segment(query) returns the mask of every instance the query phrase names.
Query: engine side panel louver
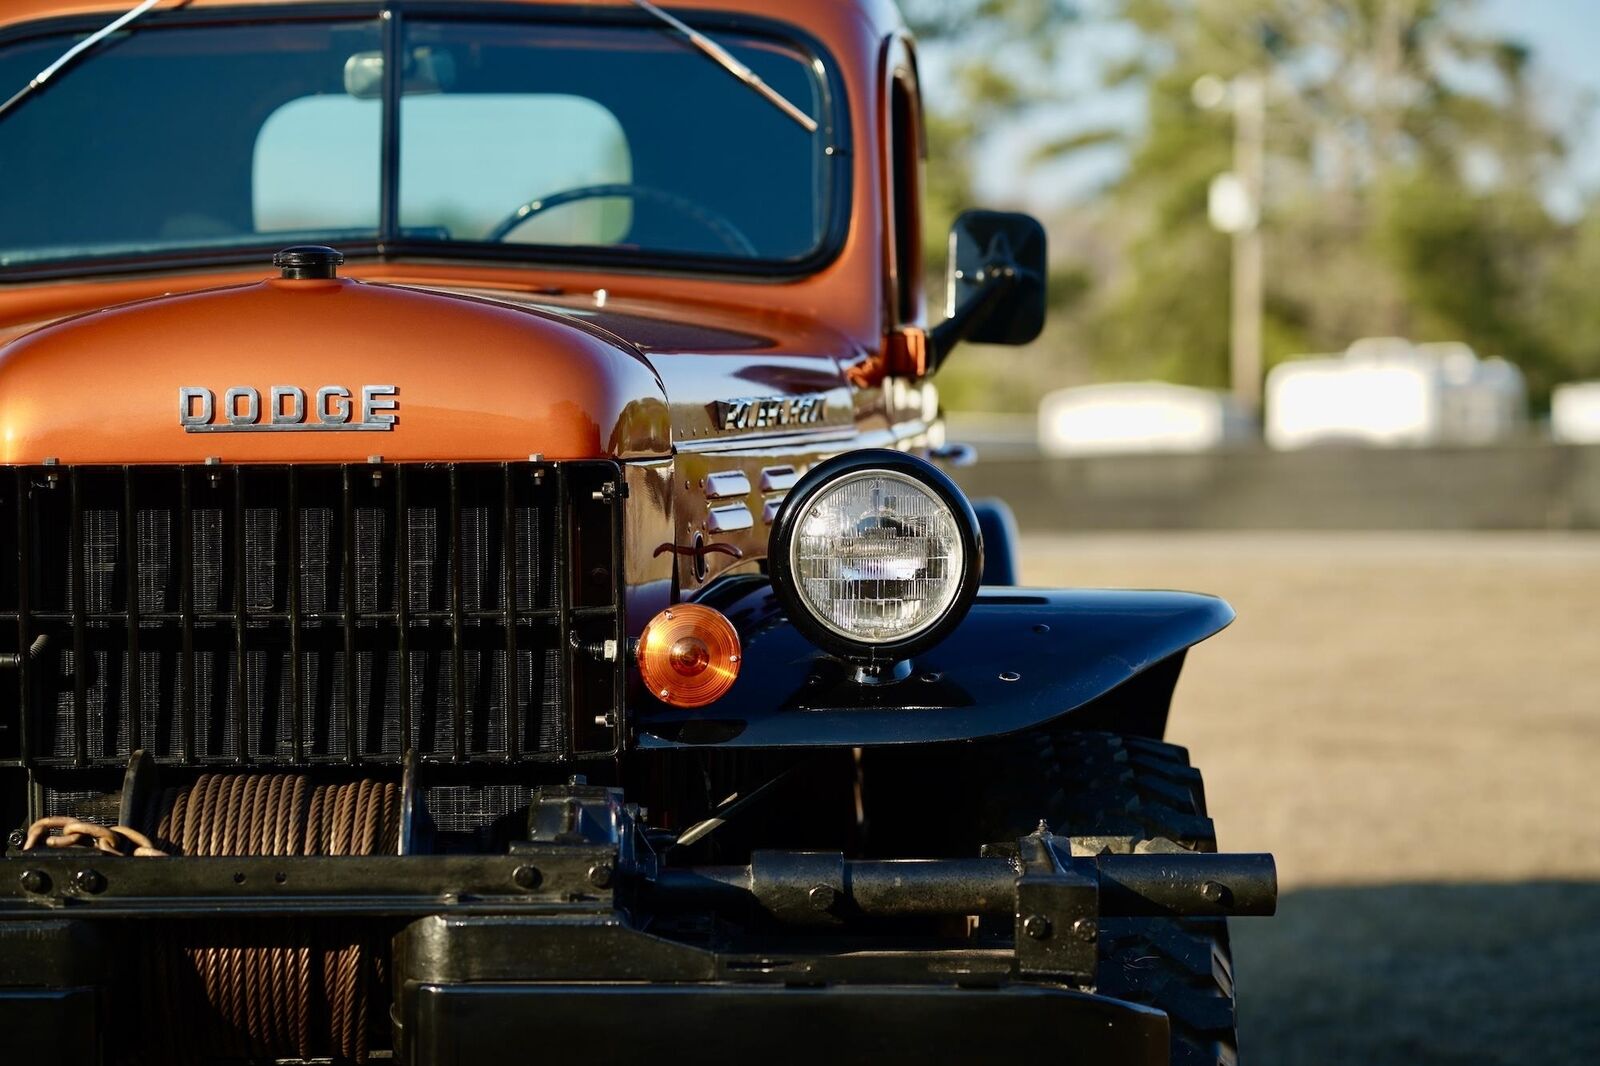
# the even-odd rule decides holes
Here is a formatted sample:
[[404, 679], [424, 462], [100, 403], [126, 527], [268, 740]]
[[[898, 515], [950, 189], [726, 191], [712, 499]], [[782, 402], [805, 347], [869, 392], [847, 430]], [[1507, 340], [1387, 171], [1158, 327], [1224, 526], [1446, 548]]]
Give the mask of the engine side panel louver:
[[616, 750], [621, 732], [621, 667], [593, 651], [621, 638], [619, 470], [611, 463], [268, 465], [25, 467], [0, 476], [0, 643], [13, 678], [0, 669], [0, 765], [119, 766], [140, 747], [162, 762], [208, 765], [395, 762], [409, 749], [429, 761], [545, 761], [604, 756]]

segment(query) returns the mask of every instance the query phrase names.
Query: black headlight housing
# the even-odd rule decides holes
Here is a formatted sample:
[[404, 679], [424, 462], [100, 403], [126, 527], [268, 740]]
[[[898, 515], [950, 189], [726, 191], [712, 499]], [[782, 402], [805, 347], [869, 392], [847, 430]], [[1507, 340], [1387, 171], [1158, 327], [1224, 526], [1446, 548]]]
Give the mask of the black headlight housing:
[[[966, 496], [944, 472], [922, 458], [886, 448], [845, 453], [814, 466], [789, 493], [777, 515], [769, 540], [768, 563], [774, 589], [792, 624], [813, 643], [839, 657], [856, 662], [881, 663], [902, 660], [938, 643], [962, 621], [975, 597], [983, 567], [983, 548], [977, 518]], [[872, 616], [856, 627], [839, 618], [841, 604]], [[838, 553], [827, 553], [830, 518]]]

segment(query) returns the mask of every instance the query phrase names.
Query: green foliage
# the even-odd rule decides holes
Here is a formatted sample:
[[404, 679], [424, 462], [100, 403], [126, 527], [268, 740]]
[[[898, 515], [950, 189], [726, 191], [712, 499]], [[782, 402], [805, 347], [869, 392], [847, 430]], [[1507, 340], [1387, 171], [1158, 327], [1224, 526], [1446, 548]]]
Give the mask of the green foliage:
[[[1226, 384], [1231, 242], [1208, 225], [1206, 203], [1209, 180], [1231, 166], [1233, 126], [1226, 108], [1205, 111], [1194, 100], [1195, 79], [1250, 74], [1267, 82], [1266, 196], [1262, 211], [1267, 277], [1265, 344], [1269, 364], [1299, 353], [1340, 350], [1360, 336], [1400, 334], [1419, 340], [1460, 340], [1520, 363], [1538, 396], [1560, 380], [1600, 373], [1600, 303], [1588, 290], [1600, 272], [1600, 220], [1592, 214], [1574, 225], [1551, 217], [1540, 194], [1565, 155], [1564, 139], [1535, 99], [1533, 58], [1524, 47], [1482, 33], [1469, 18], [1472, 0], [1112, 0], [1108, 16], [1137, 31], [1139, 46], [1105, 61], [1101, 84], [1140, 92], [1146, 120], [1131, 130], [1092, 128], [1041, 142], [1033, 155], [1044, 161], [1120, 141], [1127, 166], [1100, 198], [1051, 225], [1061, 274], [1078, 280], [1041, 343], [1055, 354], [1032, 389], [1018, 397], [984, 385], [1012, 376], [951, 370], [958, 395], [973, 406], [1027, 406], [1054, 377], [1163, 378], [1205, 385]], [[919, 0], [909, 12], [930, 46], [957, 72], [960, 92], [932, 115], [929, 247], [938, 250], [950, 215], [971, 202], [970, 167], [983, 130], [1053, 103], [1031, 62], [1046, 61], [1081, 23], [1076, 12], [1045, 0]]]

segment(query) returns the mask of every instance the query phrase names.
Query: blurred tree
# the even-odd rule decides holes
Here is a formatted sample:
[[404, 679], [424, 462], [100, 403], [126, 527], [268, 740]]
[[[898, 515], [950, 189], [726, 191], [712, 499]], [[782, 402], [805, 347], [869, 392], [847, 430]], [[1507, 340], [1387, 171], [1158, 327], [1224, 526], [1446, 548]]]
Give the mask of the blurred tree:
[[1061, 29], [1079, 16], [1072, 0], [902, 0], [902, 14], [920, 42], [948, 61], [937, 80], [924, 77], [930, 161], [926, 182], [925, 245], [929, 252], [929, 275], [941, 285], [946, 234], [953, 216], [973, 204], [972, 166], [982, 134], [1022, 111], [1051, 101], [1048, 72], [1057, 52]]
[[1117, 14], [1137, 28], [1147, 46], [1113, 78], [1143, 83], [1150, 119], [1133, 139], [1127, 173], [1110, 191], [1109, 209], [1129, 235], [1124, 272], [1095, 310], [1095, 333], [1108, 371], [1155, 370], [1197, 383], [1220, 384], [1225, 371], [1227, 245], [1206, 233], [1206, 181], [1226, 166], [1227, 114], [1202, 111], [1192, 100], [1196, 78], [1253, 72], [1268, 79], [1268, 181], [1263, 213], [1268, 252], [1268, 363], [1298, 352], [1338, 350], [1362, 335], [1396, 334], [1419, 340], [1463, 339], [1485, 354], [1505, 354], [1522, 363], [1539, 389], [1561, 372], [1562, 357], [1533, 314], [1562, 234], [1539, 199], [1546, 180], [1562, 157], [1562, 140], [1536, 105], [1526, 50], [1477, 31], [1469, 20], [1471, 0], [1119, 0]]
[[[973, 167], [983, 148], [983, 137], [1008, 121], [1059, 102], [1063, 95], [1051, 77], [1063, 31], [1081, 17], [1074, 0], [902, 0], [901, 8], [920, 45], [930, 164], [925, 175], [924, 240], [930, 308], [937, 315], [945, 292], [945, 253], [950, 222], [964, 209], [974, 206]], [[947, 405], [972, 409], [1031, 409], [1042, 384], [1059, 383], [1062, 352], [1081, 348], [1070, 311], [1089, 292], [1090, 276], [1081, 264], [1066, 264], [1053, 271], [1049, 287], [1053, 320], [1046, 339], [1029, 349], [976, 349], [950, 364], [939, 379]], [[1004, 358], [1009, 371], [1003, 375], [991, 372], [995, 360]]]
[[[1295, 353], [1339, 350], [1360, 336], [1394, 334], [1421, 340], [1465, 340], [1484, 354], [1503, 354], [1523, 365], [1537, 394], [1564, 377], [1600, 370], [1600, 313], [1583, 289], [1600, 267], [1600, 221], [1569, 225], [1552, 218], [1541, 197], [1564, 152], [1563, 138], [1535, 92], [1528, 51], [1478, 30], [1470, 18], [1473, 0], [1106, 0], [1108, 15], [1136, 31], [1138, 46], [1104, 65], [1103, 85], [1143, 96], [1145, 119], [1134, 128], [1081, 130], [1038, 149], [1043, 160], [1116, 139], [1123, 145], [1127, 167], [1082, 213], [1111, 253], [1088, 274], [1094, 281], [1066, 309], [1065, 333], [1087, 350], [1098, 376], [1153, 377], [1220, 386], [1227, 375], [1229, 244], [1206, 219], [1207, 184], [1231, 162], [1227, 110], [1204, 110], [1194, 101], [1194, 83], [1204, 74], [1227, 80], [1245, 72], [1265, 78], [1268, 88], [1267, 189], [1263, 212], [1267, 251], [1266, 344], [1269, 364]], [[922, 0], [944, 18], [923, 15], [918, 27], [956, 54], [975, 20], [993, 16], [1000, 26], [1026, 27], [1035, 48], [1054, 48], [1072, 25], [1072, 13], [1042, 1]], [[980, 80], [940, 117], [957, 127], [933, 151], [971, 152], [974, 132], [1039, 101], [1016, 84], [1036, 74], [1007, 61], [1005, 48], [987, 47], [973, 60], [981, 69], [1003, 65], [1003, 90]], [[929, 216], [962, 202], [971, 189], [960, 169]]]

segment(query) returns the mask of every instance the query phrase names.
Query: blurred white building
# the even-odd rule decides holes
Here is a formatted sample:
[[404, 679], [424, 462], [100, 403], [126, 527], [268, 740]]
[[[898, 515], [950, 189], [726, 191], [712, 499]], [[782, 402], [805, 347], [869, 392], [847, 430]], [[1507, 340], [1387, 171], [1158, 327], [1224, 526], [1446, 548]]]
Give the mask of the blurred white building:
[[1520, 434], [1526, 425], [1526, 390], [1521, 371], [1502, 358], [1479, 359], [1469, 346], [1459, 343], [1413, 344], [1401, 338], [1367, 338], [1355, 343], [1342, 355], [1297, 359], [1274, 367], [1267, 376], [1264, 394], [1266, 443], [1277, 449], [1290, 449], [1341, 443], [1384, 447], [1490, 443]]
[[1198, 452], [1255, 440], [1256, 428], [1229, 393], [1158, 382], [1091, 385], [1057, 390], [1044, 395], [1038, 409], [1038, 437], [1040, 449], [1047, 455], [1064, 456], [1119, 453]]
[[1600, 381], [1563, 384], [1553, 390], [1551, 398], [1551, 432], [1554, 439], [1559, 443], [1588, 444], [1600, 443]]

